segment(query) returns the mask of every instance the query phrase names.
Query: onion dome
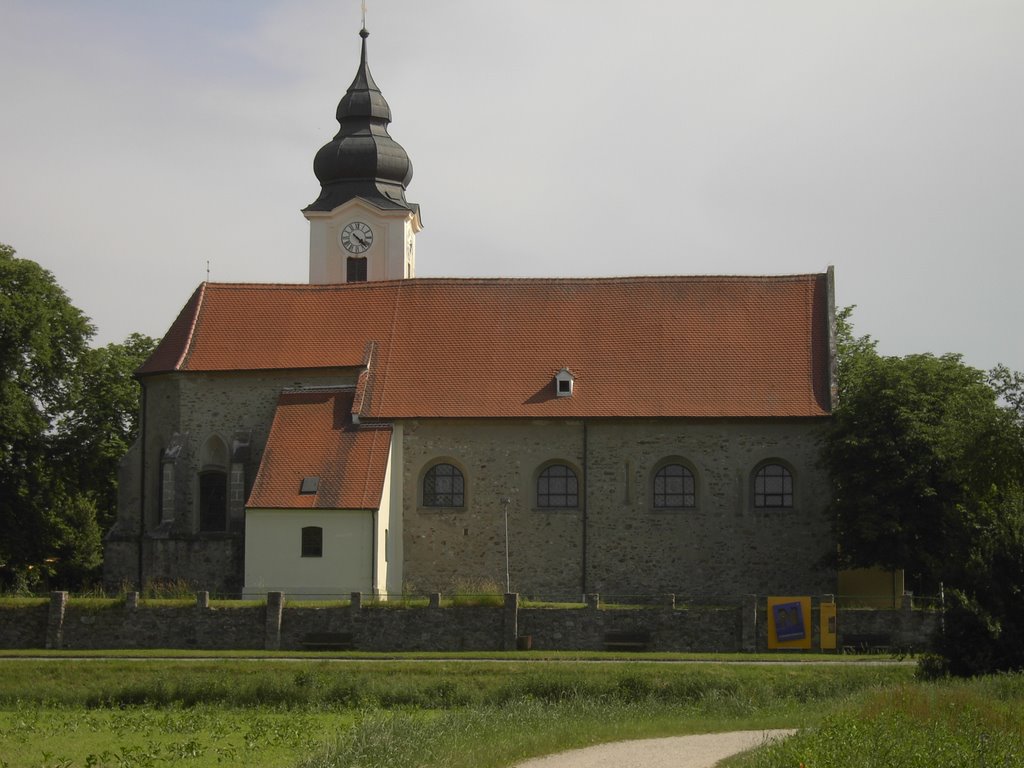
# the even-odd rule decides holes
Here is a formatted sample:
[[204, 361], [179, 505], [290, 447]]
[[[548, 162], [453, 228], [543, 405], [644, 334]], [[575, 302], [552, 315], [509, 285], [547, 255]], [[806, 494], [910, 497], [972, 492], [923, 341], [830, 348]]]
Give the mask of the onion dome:
[[314, 172], [322, 187], [321, 194], [305, 211], [330, 211], [354, 197], [360, 197], [381, 208], [416, 210], [416, 205], [405, 201], [405, 190], [412, 177], [412, 164], [405, 150], [389, 136], [387, 127], [391, 120], [391, 111], [370, 73], [367, 61], [367, 31], [364, 27], [359, 33], [362, 39], [360, 64], [355, 77], [339, 104], [336, 113], [340, 128], [336, 136], [316, 153], [313, 164]]

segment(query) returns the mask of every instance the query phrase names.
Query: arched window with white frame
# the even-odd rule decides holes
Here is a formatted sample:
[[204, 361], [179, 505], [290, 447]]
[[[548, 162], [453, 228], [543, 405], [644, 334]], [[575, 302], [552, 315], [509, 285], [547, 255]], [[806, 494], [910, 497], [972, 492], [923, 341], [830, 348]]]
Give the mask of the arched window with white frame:
[[431, 466], [424, 474], [422, 484], [422, 506], [427, 507], [446, 507], [461, 508], [465, 506], [465, 478], [461, 470], [452, 463], [440, 462]]
[[794, 507], [794, 482], [792, 470], [777, 460], [769, 460], [761, 464], [756, 468], [753, 478], [753, 506], [757, 509], [785, 509]]
[[538, 508], [551, 509], [573, 509], [579, 507], [579, 484], [578, 477], [574, 469], [565, 463], [551, 463], [540, 471], [537, 477], [536, 492], [536, 503]]
[[682, 509], [691, 509], [696, 507], [697, 501], [696, 479], [693, 471], [690, 467], [678, 460], [669, 460], [662, 463], [656, 470], [652, 479], [652, 508], [659, 510]]

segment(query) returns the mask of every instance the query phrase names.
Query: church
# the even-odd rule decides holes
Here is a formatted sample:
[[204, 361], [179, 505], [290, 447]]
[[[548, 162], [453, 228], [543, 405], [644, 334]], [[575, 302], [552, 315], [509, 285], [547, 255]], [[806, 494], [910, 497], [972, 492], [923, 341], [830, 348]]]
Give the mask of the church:
[[308, 284], [201, 283], [136, 376], [142, 386], [140, 436], [121, 464], [118, 520], [104, 542], [106, 586], [176, 580], [224, 596], [258, 597], [281, 590], [291, 599], [325, 599], [359, 592], [382, 599], [404, 593], [509, 591], [544, 600], [577, 600], [588, 592], [627, 602], [673, 592], [685, 599], [725, 600], [746, 594], [835, 594], [837, 574], [821, 564], [835, 545], [826, 511], [832, 489], [817, 456], [836, 393], [833, 272], [782, 276], [697, 276], [515, 279], [417, 278], [415, 240], [422, 227], [419, 207], [405, 199], [413, 168], [406, 151], [389, 136], [390, 109], [369, 71], [365, 27], [356, 77], [336, 108], [340, 131], [313, 159], [320, 195], [302, 211], [310, 224]]

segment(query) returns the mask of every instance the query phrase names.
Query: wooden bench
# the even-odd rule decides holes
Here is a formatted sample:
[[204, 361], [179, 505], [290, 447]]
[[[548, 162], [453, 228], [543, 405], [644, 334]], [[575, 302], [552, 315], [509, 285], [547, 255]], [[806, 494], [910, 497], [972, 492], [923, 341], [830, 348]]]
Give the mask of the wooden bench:
[[350, 650], [354, 649], [353, 637], [351, 633], [335, 632], [315, 632], [307, 634], [302, 638], [301, 643], [304, 650], [322, 651], [335, 650]]
[[628, 650], [641, 651], [647, 649], [651, 641], [650, 632], [645, 630], [633, 630], [629, 631], [613, 631], [607, 632], [604, 636], [604, 645], [606, 650]]
[[892, 646], [892, 639], [889, 634], [879, 633], [843, 633], [843, 653], [888, 653]]

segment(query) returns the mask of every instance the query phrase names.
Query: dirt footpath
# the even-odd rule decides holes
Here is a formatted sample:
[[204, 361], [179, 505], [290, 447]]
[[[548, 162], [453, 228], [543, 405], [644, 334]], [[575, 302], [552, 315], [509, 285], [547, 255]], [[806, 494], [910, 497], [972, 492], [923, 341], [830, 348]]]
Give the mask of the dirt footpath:
[[781, 738], [793, 734], [794, 730], [758, 730], [708, 734], [609, 743], [534, 759], [519, 764], [516, 768], [711, 768], [722, 759], [764, 744], [768, 740]]

